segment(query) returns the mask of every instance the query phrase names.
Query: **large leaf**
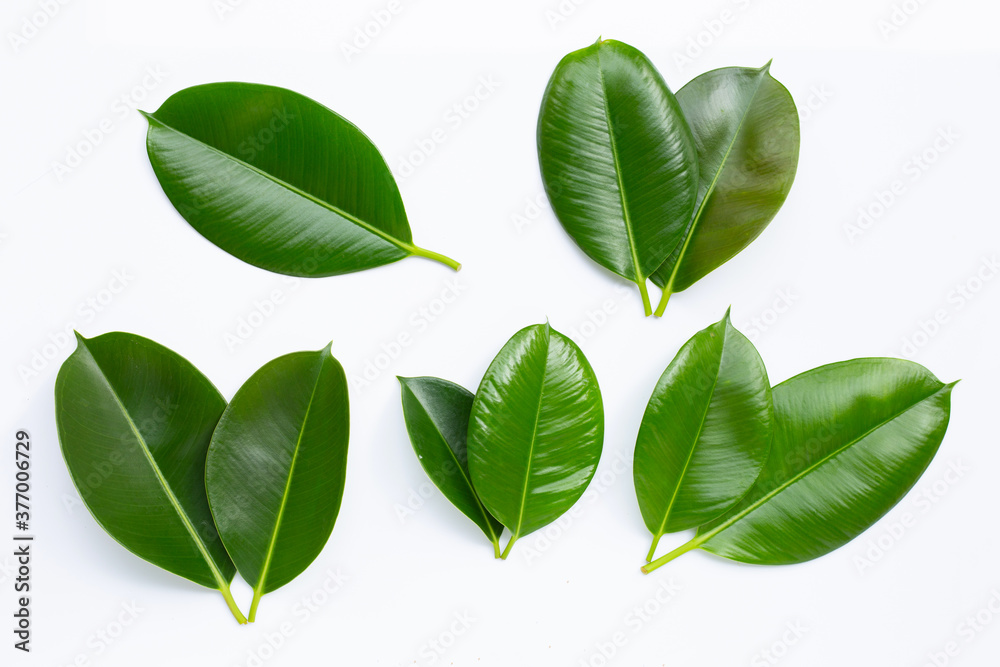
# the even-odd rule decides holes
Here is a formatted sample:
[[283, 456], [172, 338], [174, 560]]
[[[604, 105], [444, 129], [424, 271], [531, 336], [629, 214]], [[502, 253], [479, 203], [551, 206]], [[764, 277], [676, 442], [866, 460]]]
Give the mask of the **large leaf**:
[[898, 359], [876, 358], [855, 360], [823, 366], [793, 378], [773, 388], [775, 435], [766, 465], [748, 495], [724, 516], [700, 528], [696, 539], [644, 568], [649, 571], [685, 552], [698, 547], [731, 559], [754, 564], [782, 564], [803, 562], [823, 555], [854, 539], [898, 503], [929, 465], [943, 438], [949, 421], [952, 384], [944, 385], [921, 365]]
[[356, 126], [326, 107], [297, 93], [277, 87], [243, 83], [216, 83], [187, 88], [171, 96], [156, 112], [148, 114], [147, 151], [156, 176], [171, 202], [186, 220], [208, 240], [243, 261], [274, 272], [307, 277], [338, 275], [391, 263], [412, 254], [437, 259], [457, 269], [459, 264], [438, 254], [415, 247], [397, 185], [378, 149]]
[[711, 71], [692, 80], [677, 93], [677, 99], [693, 133], [700, 165], [697, 209], [684, 234], [684, 239], [650, 278], [665, 291], [656, 313], [662, 315], [671, 294], [686, 289], [739, 252], [757, 237], [776, 214], [786, 198], [795, 176], [799, 151], [799, 122], [796, 107], [790, 93], [769, 74], [769, 64], [760, 69], [732, 67]]
[[77, 334], [78, 347], [59, 370], [55, 388], [56, 422], [61, 449], [71, 477], [88, 509], [105, 531], [131, 552], [158, 566], [201, 585], [221, 590], [238, 621], [245, 622], [232, 600], [228, 586], [236, 571], [219, 538], [210, 512], [204, 484], [205, 461], [211, 435], [227, 403], [208, 379], [185, 359], [153, 341], [128, 333], [109, 333], [89, 340]]
[[586, 254], [606, 268], [638, 285], [647, 315], [651, 313], [646, 280], [678, 246], [695, 207], [698, 180], [697, 158], [691, 132], [675, 97], [650, 61], [635, 48], [613, 40], [601, 41], [568, 55], [558, 64], [545, 92], [539, 117], [537, 137], [540, 169], [548, 197], [560, 223]]
[[402, 404], [406, 426], [412, 445], [423, 468], [434, 483], [457, 508], [479, 526], [493, 544], [496, 557], [500, 556], [499, 539], [504, 526], [486, 510], [472, 484], [468, 463], [467, 444], [468, 424], [474, 398], [472, 393], [457, 384], [434, 377], [401, 378]]
[[517, 539], [551, 523], [570, 508], [584, 492], [596, 470], [603, 446], [604, 422], [602, 397], [594, 372], [580, 349], [568, 338], [545, 325], [528, 326], [514, 335], [491, 363], [478, 389], [471, 412], [468, 437], [469, 466], [474, 487], [490, 513], [511, 531], [512, 536], [502, 556], [506, 557]]
[[751, 342], [731, 325], [728, 311], [723, 320], [697, 333], [681, 349], [660, 378], [645, 411], [636, 442], [633, 471], [637, 496], [644, 521], [654, 537], [647, 560], [651, 560], [660, 537], [665, 533], [695, 528], [717, 517], [735, 505], [753, 485], [766, 460], [772, 434], [771, 392], [764, 364]]
[[249, 617], [253, 622], [262, 595], [279, 588], [298, 576], [318, 555], [329, 538], [339, 512], [345, 481], [349, 428], [348, 394], [345, 373], [328, 348], [321, 351], [293, 353], [269, 362], [249, 378], [232, 399], [213, 434], [207, 460], [206, 483], [212, 512], [224, 543], [242, 577], [255, 589]]

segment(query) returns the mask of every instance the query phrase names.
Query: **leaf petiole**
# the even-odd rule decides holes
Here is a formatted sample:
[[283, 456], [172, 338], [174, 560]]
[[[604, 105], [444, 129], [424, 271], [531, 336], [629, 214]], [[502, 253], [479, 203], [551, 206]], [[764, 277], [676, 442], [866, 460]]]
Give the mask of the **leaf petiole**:
[[456, 271], [460, 271], [462, 264], [442, 254], [411, 245], [405, 244], [403, 248], [412, 254], [412, 255], [422, 257], [436, 261], [445, 265]]
[[661, 298], [655, 312], [655, 317], [662, 317], [667, 306], [669, 300], [673, 293], [668, 285], [663, 290]]
[[639, 289], [642, 300], [645, 316], [649, 316], [653, 313], [645, 279], [642, 280], [636, 282]]
[[508, 543], [503, 552], [499, 557], [501, 559], [505, 561], [511, 550], [518, 538], [516, 534], [511, 537]]
[[235, 601], [228, 586], [220, 586], [219, 591], [223, 596], [231, 612], [240, 625], [244, 625], [248, 622], [247, 618], [242, 614]]
[[641, 570], [644, 574], [648, 574], [678, 557], [686, 553], [699, 547], [708, 537], [696, 537], [665, 555], [658, 559], [642, 567]]

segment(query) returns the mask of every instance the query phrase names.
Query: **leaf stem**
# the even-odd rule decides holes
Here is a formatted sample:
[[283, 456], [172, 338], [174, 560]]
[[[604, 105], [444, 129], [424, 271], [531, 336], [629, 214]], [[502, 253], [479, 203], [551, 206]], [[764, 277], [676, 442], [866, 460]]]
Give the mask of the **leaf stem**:
[[408, 245], [407, 250], [413, 255], [433, 260], [441, 263], [449, 267], [455, 271], [460, 271], [462, 264], [442, 254], [438, 253], [412, 245]]
[[705, 538], [696, 537], [665, 555], [658, 559], [642, 567], [641, 570], [644, 574], [648, 574], [678, 557], [700, 546]]
[[672, 294], [671, 286], [669, 283], [663, 290], [661, 298], [655, 312], [655, 316], [662, 317]]
[[515, 534], [511, 538], [503, 552], [500, 556], [500, 559], [505, 560], [511, 551], [512, 548], [519, 536]]
[[219, 590], [223, 596], [231, 612], [239, 624], [243, 625], [248, 622], [246, 617], [241, 612], [232, 596], [230, 588], [227, 586], [220, 586]]
[[645, 316], [649, 316], [653, 313], [648, 292], [648, 288], [644, 279], [641, 281], [637, 281], [636, 283], [639, 289], [642, 300]]
[[499, 538], [493, 538], [492, 542], [494, 549], [494, 555], [495, 559], [501, 559], [501, 553], [499, 543]]
[[656, 535], [653, 540], [650, 548], [646, 558], [647, 563], [651, 562], [655, 553], [659, 541], [662, 535]]
[[255, 588], [253, 597], [249, 613], [249, 622], [251, 623], [255, 622], [256, 615], [259, 604], [263, 594], [262, 588]]

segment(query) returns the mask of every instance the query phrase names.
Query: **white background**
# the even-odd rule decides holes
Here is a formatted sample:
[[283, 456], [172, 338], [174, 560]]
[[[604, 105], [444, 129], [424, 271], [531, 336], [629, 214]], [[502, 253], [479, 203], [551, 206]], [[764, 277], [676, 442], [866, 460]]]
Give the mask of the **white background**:
[[[65, 0], [38, 31], [27, 28], [44, 2], [5, 0], [0, 18], [3, 89], [0, 242], [3, 338], [0, 372], [0, 535], [7, 544], [15, 429], [29, 429], [34, 438], [34, 652], [28, 657], [12, 649], [10, 555], [0, 556], [0, 663], [41, 665], [252, 665], [261, 653], [269, 665], [599, 665], [618, 632], [620, 643], [607, 665], [767, 665], [766, 649], [789, 666], [924, 665], [954, 641], [954, 666], [995, 665], [1000, 648], [1000, 615], [985, 610], [977, 632], [964, 619], [1000, 602], [996, 485], [1000, 464], [996, 428], [1000, 281], [992, 264], [1000, 248], [996, 209], [997, 3], [908, 1], [897, 30], [883, 35], [894, 0], [665, 2], [612, 0], [531, 1], [408, 0], [362, 52], [349, 59], [342, 49], [387, 1], [346, 2]], [[255, 626], [237, 627], [218, 594], [156, 569], [117, 546], [82, 508], [63, 464], [55, 437], [52, 390], [57, 369], [75, 345], [60, 333], [75, 325], [86, 337], [120, 329], [153, 338], [193, 361], [229, 397], [259, 365], [288, 352], [332, 346], [350, 375], [361, 375], [370, 361], [387, 365], [368, 386], [352, 390], [352, 440], [343, 510], [326, 550], [299, 579], [265, 598]], [[774, 382], [821, 364], [861, 356], [911, 356], [946, 381], [958, 379], [951, 427], [936, 459], [910, 495], [869, 532], [827, 557], [798, 566], [750, 568], [695, 551], [646, 578], [638, 572], [650, 540], [634, 500], [630, 458], [640, 417], [655, 380], [686, 338], [720, 317], [732, 303], [734, 322], [756, 341]], [[601, 36], [627, 41], [646, 52], [675, 90], [701, 72], [727, 65], [758, 66], [774, 57], [772, 73], [790, 89], [802, 112], [802, 148], [796, 185], [778, 217], [750, 248], [672, 301], [664, 319], [643, 319], [637, 292], [580, 254], [542, 200], [533, 136], [541, 93], [557, 61]], [[131, 107], [153, 110], [170, 94], [190, 85], [229, 79], [271, 83], [302, 92], [354, 120], [379, 146], [394, 169], [440, 126], [446, 139], [400, 184], [417, 243], [463, 261], [461, 274], [418, 258], [359, 274], [295, 283], [240, 262], [200, 238], [169, 205], [152, 174], [144, 149], [145, 122]], [[568, 522], [520, 541], [507, 562], [496, 562], [480, 531], [428, 485], [405, 435], [395, 375], [439, 375], [474, 388], [492, 357], [515, 330], [548, 317], [556, 329], [576, 335], [598, 374], [606, 402], [607, 436], [598, 482]], [[230, 350], [225, 338], [276, 289], [283, 301], [246, 341]], [[903, 191], [867, 229], [850, 239], [846, 229], [898, 179]], [[475, 93], [481, 76], [499, 83], [460, 124], [445, 120], [449, 109]], [[419, 321], [456, 276], [461, 295], [429, 324]], [[100, 142], [68, 173], [54, 166], [100, 134]], [[413, 340], [388, 363], [377, 355], [402, 332]], [[135, 603], [139, 615], [118, 635], [121, 606]], [[348, 578], [334, 595], [320, 594], [332, 571]], [[275, 652], [266, 643], [284, 622], [293, 631]], [[458, 637], [448, 635], [457, 613], [474, 619]], [[128, 274], [124, 291], [105, 293], [115, 271]], [[238, 579], [233, 591], [245, 609], [251, 593]], [[310, 597], [323, 601], [307, 616], [295, 611]], [[920, 323], [936, 316], [944, 322], [922, 337]], [[427, 653], [433, 639], [452, 644], [443, 654]], [[670, 582], [678, 591], [664, 604], [656, 596]], [[924, 153], [934, 162], [922, 171], [912, 159]], [[86, 300], [104, 300], [98, 314]]]

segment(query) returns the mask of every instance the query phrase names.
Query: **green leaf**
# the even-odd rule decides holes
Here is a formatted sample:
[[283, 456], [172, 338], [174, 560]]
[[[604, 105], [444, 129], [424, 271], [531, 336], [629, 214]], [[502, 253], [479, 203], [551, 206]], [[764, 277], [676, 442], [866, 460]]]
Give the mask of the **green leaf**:
[[151, 164], [164, 191], [179, 213], [204, 237], [233, 256], [260, 268], [288, 275], [314, 277], [338, 275], [391, 263], [413, 254], [438, 260], [457, 270], [460, 266], [450, 259], [414, 246], [405, 210], [394, 178], [377, 148], [357, 127], [331, 110], [302, 95], [278, 87], [244, 83], [215, 83], [187, 88], [171, 96], [154, 114], [144, 113], [149, 122], [147, 149]]
[[340, 509], [345, 480], [349, 430], [348, 390], [344, 371], [327, 346], [323, 351], [293, 353], [269, 362], [250, 377], [233, 398], [214, 432], [208, 454], [206, 482], [210, 504], [221, 537], [240, 574], [255, 589], [249, 619], [253, 622], [262, 595], [278, 589], [298, 576], [319, 554], [329, 538]]
[[469, 466], [474, 486], [489, 512], [511, 531], [512, 537], [501, 557], [506, 558], [517, 539], [549, 524], [569, 509], [584, 492], [596, 470], [602, 450], [604, 431], [603, 403], [595, 374], [580, 348], [568, 338], [545, 325], [528, 326], [514, 335], [491, 363], [478, 389], [471, 411], [468, 438]]
[[558, 64], [545, 92], [539, 119], [537, 137], [540, 168], [547, 195], [558, 219], [571, 237], [590, 258], [615, 273], [638, 284], [647, 315], [651, 313], [646, 280], [678, 246], [694, 210], [698, 184], [698, 163], [692, 135], [677, 100], [650, 61], [637, 49], [612, 39], [599, 42], [568, 55]]
[[201, 585], [220, 590], [238, 621], [246, 622], [233, 601], [228, 588], [236, 570], [220, 540], [210, 512], [204, 484], [205, 461], [211, 435], [227, 403], [213, 385], [187, 360], [153, 341], [128, 333], [109, 333], [89, 340], [77, 334], [78, 347], [60, 368], [55, 387], [56, 422], [60, 444], [69, 473], [86, 506], [103, 529], [129, 551], [158, 566]]
[[945, 385], [920, 365], [899, 359], [874, 358], [849, 361], [823, 366], [788, 380], [773, 388], [775, 434], [768, 460], [754, 487], [742, 501], [722, 517], [700, 528], [695, 539], [643, 569], [649, 571], [685, 552], [698, 547], [724, 557], [753, 564], [783, 564], [803, 562], [831, 552], [858, 536], [898, 503], [924, 472], [938, 449], [948, 425], [953, 384]]
[[493, 544], [496, 557], [500, 556], [499, 539], [504, 527], [486, 509], [472, 485], [468, 464], [467, 439], [469, 421], [474, 395], [459, 385], [442, 379], [432, 377], [400, 378], [403, 412], [412, 446], [423, 468], [434, 483], [457, 508], [479, 526]]
[[796, 107], [790, 93], [769, 74], [769, 64], [759, 69], [733, 67], [714, 70], [692, 80], [677, 93], [677, 99], [693, 133], [700, 165], [697, 210], [683, 234], [684, 239], [650, 278], [665, 291], [656, 314], [662, 315], [671, 294], [684, 290], [734, 256], [753, 241], [774, 217], [785, 200], [794, 180], [799, 155], [799, 121]]
[[728, 311], [723, 320], [697, 333], [681, 349], [660, 378], [645, 411], [636, 442], [633, 471], [638, 501], [645, 523], [655, 538], [646, 561], [651, 560], [660, 537], [665, 533], [695, 528], [717, 517], [735, 505], [753, 485], [766, 461], [772, 435], [772, 414], [771, 391], [764, 364], [751, 342], [732, 326]]

